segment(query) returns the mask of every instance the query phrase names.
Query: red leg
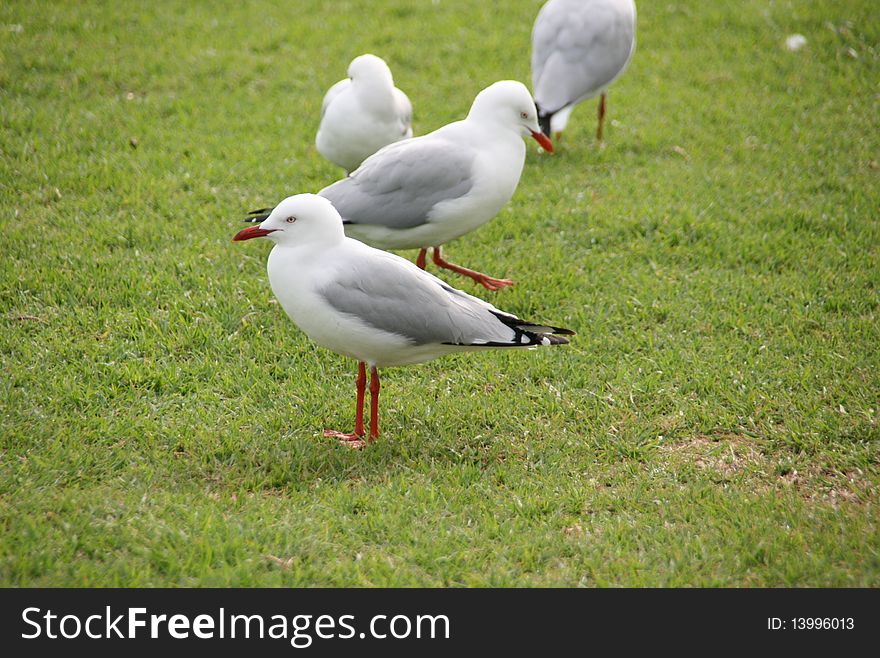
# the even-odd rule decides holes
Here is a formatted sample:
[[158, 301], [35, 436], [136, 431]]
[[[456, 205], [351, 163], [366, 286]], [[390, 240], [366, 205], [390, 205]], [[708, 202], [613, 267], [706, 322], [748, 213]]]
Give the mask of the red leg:
[[456, 265], [444, 260], [441, 255], [441, 248], [439, 246], [433, 248], [433, 261], [438, 267], [450, 270], [459, 273], [472, 279], [492, 292], [506, 286], [513, 285], [514, 281], [507, 279], [498, 279], [479, 272]]
[[606, 110], [606, 93], [601, 94], [598, 110], [598, 125], [596, 135], [597, 142], [601, 142], [603, 138], [603, 127]]
[[416, 265], [421, 269], [426, 270], [426, 260], [427, 248], [421, 248], [419, 252], [418, 256], [416, 260]]
[[371, 396], [371, 410], [370, 427], [369, 442], [373, 441], [379, 437], [378, 420], [379, 395], [380, 387], [380, 382], [377, 368], [373, 365], [371, 368], [370, 390]]
[[361, 447], [365, 444], [362, 438], [365, 434], [364, 419], [364, 407], [366, 383], [366, 368], [364, 362], [359, 362], [358, 366], [357, 387], [357, 399], [355, 428], [354, 432], [349, 434], [332, 430], [324, 430], [324, 436], [328, 438], [334, 438], [353, 447]]

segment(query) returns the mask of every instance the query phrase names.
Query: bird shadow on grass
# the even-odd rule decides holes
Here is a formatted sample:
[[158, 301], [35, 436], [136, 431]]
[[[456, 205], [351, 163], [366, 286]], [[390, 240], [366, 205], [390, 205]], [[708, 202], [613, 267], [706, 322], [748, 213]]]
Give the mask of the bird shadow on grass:
[[488, 432], [467, 437], [459, 436], [440, 439], [428, 427], [405, 433], [390, 429], [375, 442], [361, 449], [354, 449], [321, 435], [296, 432], [284, 436], [277, 443], [253, 450], [244, 449], [236, 455], [226, 455], [221, 459], [207, 455], [192, 475], [225, 486], [232, 484], [258, 495], [284, 495], [284, 491], [303, 491], [319, 485], [382, 484], [401, 478], [431, 477], [432, 473], [454, 471], [462, 469], [483, 472], [512, 461], [524, 464], [533, 459], [526, 440], [512, 441]]

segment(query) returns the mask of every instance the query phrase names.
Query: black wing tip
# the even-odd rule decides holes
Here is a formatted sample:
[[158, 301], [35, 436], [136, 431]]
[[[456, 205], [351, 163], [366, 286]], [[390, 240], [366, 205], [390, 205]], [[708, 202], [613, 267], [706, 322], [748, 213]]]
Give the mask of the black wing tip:
[[259, 208], [261, 209], [254, 210], [247, 213], [249, 215], [243, 221], [250, 223], [258, 223], [264, 221], [270, 215], [273, 208]]
[[[570, 341], [566, 338], [552, 334], [537, 333], [526, 331], [521, 331], [518, 335], [518, 340], [509, 342], [491, 341], [479, 343], [459, 343], [445, 342], [444, 345], [453, 345], [459, 347], [496, 348], [526, 348], [539, 346], [558, 345], [567, 345]], [[520, 340], [524, 337], [529, 340], [524, 341]]]
[[[565, 345], [570, 343], [569, 339], [556, 333], [548, 333], [530, 332], [524, 332], [527, 337], [531, 339], [529, 345]], [[570, 331], [567, 335], [573, 335]]]
[[541, 129], [545, 136], [551, 139], [551, 120], [554, 112], [547, 112], [536, 105], [538, 112], [538, 121]]
[[[515, 330], [524, 331], [528, 333], [545, 336], [552, 335], [564, 335], [573, 336], [577, 334], [572, 330], [565, 328], [529, 322], [508, 314], [492, 311], [492, 312], [502, 323]], [[535, 328], [541, 328], [541, 331], [536, 331]]]
[[492, 341], [484, 343], [469, 344], [468, 346], [501, 348], [510, 347], [529, 347], [549, 345], [560, 345], [569, 344], [569, 339], [562, 337], [576, 335], [574, 331], [566, 328], [544, 325], [527, 322], [513, 316], [498, 312], [491, 311], [499, 320], [514, 331], [514, 339], [509, 342]]

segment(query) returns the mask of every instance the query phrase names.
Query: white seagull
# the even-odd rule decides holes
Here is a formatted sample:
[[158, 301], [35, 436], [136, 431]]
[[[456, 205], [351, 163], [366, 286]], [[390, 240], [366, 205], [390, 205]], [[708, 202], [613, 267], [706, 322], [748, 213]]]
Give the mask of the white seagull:
[[[510, 280], [497, 278], [444, 261], [441, 254], [441, 245], [479, 227], [494, 217], [515, 193], [527, 153], [521, 137], [532, 136], [547, 150], [553, 152], [550, 140], [541, 133], [534, 102], [525, 85], [514, 81], [499, 81], [478, 93], [466, 118], [447, 125], [429, 134], [389, 145], [370, 157], [351, 175], [321, 190], [319, 194], [330, 200], [342, 216], [346, 234], [380, 249], [420, 249], [416, 264], [424, 270], [427, 249], [433, 247], [433, 260], [436, 265], [468, 276], [490, 290], [513, 284]], [[253, 221], [261, 221], [268, 216], [269, 207], [251, 213]]]
[[379, 367], [411, 364], [430, 360], [450, 353], [495, 348], [521, 348], [568, 343], [561, 335], [573, 335], [571, 330], [527, 322], [452, 287], [399, 256], [373, 248], [345, 236], [341, 219], [330, 201], [318, 195], [302, 194], [284, 199], [260, 225], [247, 228], [234, 235], [236, 241], [266, 236], [275, 243], [268, 260], [268, 276], [273, 291], [288, 316], [316, 343], [358, 361], [356, 421], [352, 434], [327, 430], [323, 433], [358, 448], [366, 444], [363, 414], [367, 365], [370, 369], [371, 414], [368, 441], [378, 438]]
[[550, 0], [539, 11], [532, 31], [532, 78], [535, 101], [539, 111], [541, 126], [546, 135], [560, 137], [575, 106], [582, 101], [600, 95], [596, 138], [601, 142], [606, 108], [606, 88], [625, 71], [635, 48], [635, 30], [636, 12], [634, 0]]
[[347, 69], [348, 78], [339, 81], [330, 88], [323, 99], [320, 125], [316, 138], [316, 148], [325, 158], [349, 172], [354, 170], [368, 157], [386, 145], [412, 136], [412, 107], [407, 95], [395, 86], [391, 72], [385, 61], [373, 54], [365, 54], [354, 59]]

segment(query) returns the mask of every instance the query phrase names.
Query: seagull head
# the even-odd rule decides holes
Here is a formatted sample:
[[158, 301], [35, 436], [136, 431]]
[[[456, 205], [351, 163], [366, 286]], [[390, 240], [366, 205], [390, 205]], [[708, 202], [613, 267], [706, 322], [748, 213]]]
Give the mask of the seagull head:
[[393, 87], [393, 79], [390, 69], [384, 60], [377, 56], [368, 53], [356, 57], [350, 64], [347, 71], [348, 76], [354, 83], [361, 82], [365, 82], [369, 83], [380, 82], [389, 84]]
[[468, 115], [468, 120], [486, 121], [512, 129], [524, 136], [532, 136], [546, 152], [553, 153], [552, 143], [542, 132], [538, 122], [538, 112], [534, 101], [529, 91], [522, 83], [510, 79], [494, 83], [480, 92], [476, 97]]
[[265, 236], [279, 245], [298, 245], [316, 242], [335, 242], [344, 239], [343, 223], [339, 213], [328, 199], [314, 194], [300, 194], [286, 198], [273, 209], [259, 225], [246, 228], [240, 231], [233, 237], [233, 241], [241, 241]]

